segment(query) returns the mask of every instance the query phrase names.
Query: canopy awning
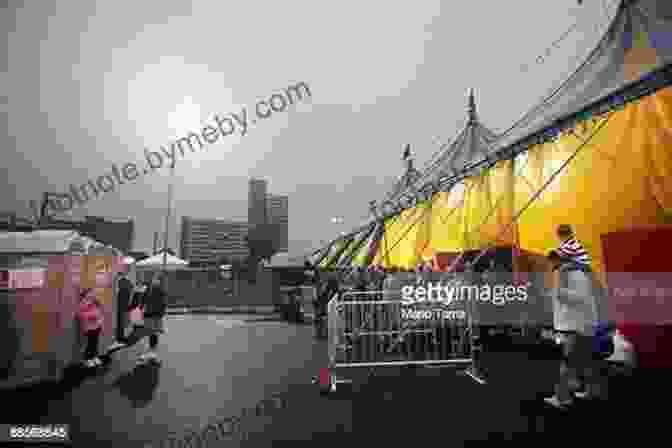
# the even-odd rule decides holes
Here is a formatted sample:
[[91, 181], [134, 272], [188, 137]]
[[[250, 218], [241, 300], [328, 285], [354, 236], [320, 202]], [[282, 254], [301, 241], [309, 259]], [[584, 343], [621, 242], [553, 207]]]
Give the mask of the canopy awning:
[[141, 268], [159, 268], [163, 267], [164, 263], [164, 255], [165, 257], [165, 263], [166, 267], [175, 268], [188, 266], [188, 262], [170, 254], [160, 253], [153, 256], [138, 262], [134, 266]]

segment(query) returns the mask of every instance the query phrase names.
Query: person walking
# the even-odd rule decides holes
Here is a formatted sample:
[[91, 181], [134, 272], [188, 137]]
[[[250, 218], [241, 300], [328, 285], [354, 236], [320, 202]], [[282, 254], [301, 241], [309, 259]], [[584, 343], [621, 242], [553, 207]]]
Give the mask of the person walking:
[[149, 337], [149, 350], [140, 356], [139, 362], [150, 361], [160, 361], [156, 349], [158, 345], [159, 335], [164, 332], [163, 320], [166, 312], [166, 302], [165, 277], [157, 275], [152, 280], [151, 285], [146, 293], [141, 296], [141, 301], [140, 305], [144, 312], [144, 326], [146, 330], [150, 332]]
[[563, 408], [572, 404], [574, 399], [573, 392], [580, 390], [579, 377], [584, 379], [586, 399], [594, 397], [599, 393], [597, 386], [593, 347], [597, 314], [597, 308], [593, 292], [593, 285], [590, 276], [578, 266], [574, 259], [561, 256], [558, 251], [552, 251], [547, 255], [556, 276], [556, 283], [551, 294], [553, 302], [554, 328], [557, 336], [556, 341], [561, 345], [563, 357], [560, 367], [560, 375], [553, 397], [545, 398], [545, 402], [555, 407]]
[[[306, 260], [304, 263], [303, 282], [310, 292], [310, 296], [312, 300], [313, 308], [313, 314], [315, 314], [314, 302], [319, 295], [319, 273], [316, 267]], [[304, 298], [303, 293], [302, 294], [302, 298]]]
[[[128, 330], [129, 334], [125, 339], [125, 347], [133, 346], [145, 337], [145, 332], [142, 304], [144, 303], [144, 296], [149, 292], [150, 284], [149, 282], [143, 282], [137, 284], [132, 293], [132, 297], [127, 309], [128, 313]], [[117, 350], [110, 350], [110, 353]]]
[[315, 322], [314, 320], [316, 337], [321, 338], [327, 338], [327, 335], [328, 304], [332, 297], [339, 292], [339, 284], [335, 273], [328, 273], [327, 276], [326, 283], [320, 290], [314, 303], [315, 315]]
[[95, 290], [90, 288], [81, 291], [77, 317], [79, 321], [81, 329], [85, 339], [84, 366], [90, 368], [102, 365], [102, 361], [98, 355], [100, 334], [103, 326], [103, 321], [102, 306], [95, 296]]
[[574, 232], [571, 226], [567, 224], [560, 224], [556, 230], [556, 234], [560, 242], [560, 244], [556, 251], [566, 262], [572, 261], [580, 266], [580, 267], [590, 269], [591, 267], [591, 258], [588, 252], [575, 236]]
[[116, 340], [109, 349], [110, 351], [126, 346], [129, 340], [126, 338], [125, 331], [128, 325], [128, 314], [134, 289], [136, 288], [133, 283], [128, 277], [126, 273], [121, 273], [117, 285], [117, 292], [116, 333]]
[[318, 269], [314, 266], [308, 261], [304, 261], [304, 283], [309, 286], [316, 287], [320, 284], [320, 277]]

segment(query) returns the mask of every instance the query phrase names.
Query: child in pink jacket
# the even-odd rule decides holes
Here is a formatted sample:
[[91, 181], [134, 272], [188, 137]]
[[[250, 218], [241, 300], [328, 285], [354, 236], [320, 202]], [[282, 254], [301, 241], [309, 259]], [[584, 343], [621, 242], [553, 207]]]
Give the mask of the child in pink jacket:
[[86, 339], [86, 345], [84, 357], [84, 365], [87, 367], [94, 367], [102, 365], [102, 361], [98, 356], [99, 337], [102, 329], [103, 321], [102, 307], [95, 296], [95, 292], [91, 289], [85, 289], [80, 294], [80, 300], [78, 312], [78, 317], [82, 331]]

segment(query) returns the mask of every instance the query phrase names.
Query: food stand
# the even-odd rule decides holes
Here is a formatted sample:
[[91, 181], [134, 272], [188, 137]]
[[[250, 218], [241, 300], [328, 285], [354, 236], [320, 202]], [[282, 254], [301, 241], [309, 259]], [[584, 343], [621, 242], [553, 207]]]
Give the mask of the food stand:
[[76, 317], [80, 288], [94, 288], [98, 299], [103, 307], [104, 324], [101, 335], [101, 347], [108, 345], [114, 340], [115, 306], [113, 286], [115, 274], [121, 267], [121, 257], [109, 255], [100, 255], [100, 245], [74, 231], [41, 230], [32, 232], [0, 232], [0, 329], [3, 343], [0, 347], [0, 389], [17, 387], [43, 381], [59, 381], [68, 365], [81, 361], [84, 341]]

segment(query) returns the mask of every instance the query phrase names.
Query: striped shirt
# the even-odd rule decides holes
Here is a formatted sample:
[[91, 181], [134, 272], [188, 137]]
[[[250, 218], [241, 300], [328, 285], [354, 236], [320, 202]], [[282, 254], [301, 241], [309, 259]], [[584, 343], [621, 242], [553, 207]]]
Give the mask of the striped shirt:
[[570, 237], [562, 242], [557, 251], [562, 257], [571, 258], [574, 262], [586, 265], [591, 265], [591, 258], [587, 251], [584, 248], [581, 243], [574, 238]]

